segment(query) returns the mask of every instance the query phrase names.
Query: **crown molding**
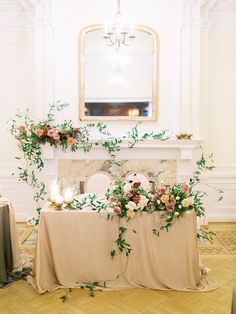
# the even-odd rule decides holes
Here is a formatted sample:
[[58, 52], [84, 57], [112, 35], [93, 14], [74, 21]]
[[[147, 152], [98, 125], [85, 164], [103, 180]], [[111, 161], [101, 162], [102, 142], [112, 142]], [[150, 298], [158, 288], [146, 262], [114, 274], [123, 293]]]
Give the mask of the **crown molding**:
[[0, 1], [0, 29], [4, 31], [11, 31], [18, 30], [20, 31], [25, 30], [26, 26], [25, 23], [27, 15], [27, 13], [21, 5], [15, 0], [2, 0], [4, 1]]
[[204, 29], [208, 30], [212, 32], [236, 32], [236, 0], [183, 0], [182, 4], [183, 4], [182, 26], [192, 28]]
[[1, 31], [25, 31], [29, 28], [40, 25], [51, 25], [51, 0], [0, 0], [0, 27]]
[[209, 24], [209, 31], [214, 32], [236, 32], [236, 1], [234, 0], [216, 0], [213, 6], [211, 8], [210, 7], [208, 20]]

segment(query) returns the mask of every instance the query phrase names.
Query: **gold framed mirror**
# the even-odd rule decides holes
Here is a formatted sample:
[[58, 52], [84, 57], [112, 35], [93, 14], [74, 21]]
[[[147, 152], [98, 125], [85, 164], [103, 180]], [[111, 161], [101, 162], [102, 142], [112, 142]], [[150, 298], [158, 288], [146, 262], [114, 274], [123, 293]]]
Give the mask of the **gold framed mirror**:
[[157, 120], [158, 98], [158, 81], [159, 41], [156, 33], [152, 28], [141, 25], [134, 26], [135, 37], [130, 44], [116, 48], [107, 45], [104, 39], [104, 25], [91, 25], [82, 29], [80, 33], [79, 44], [79, 116], [80, 120], [123, 120], [150, 121]]

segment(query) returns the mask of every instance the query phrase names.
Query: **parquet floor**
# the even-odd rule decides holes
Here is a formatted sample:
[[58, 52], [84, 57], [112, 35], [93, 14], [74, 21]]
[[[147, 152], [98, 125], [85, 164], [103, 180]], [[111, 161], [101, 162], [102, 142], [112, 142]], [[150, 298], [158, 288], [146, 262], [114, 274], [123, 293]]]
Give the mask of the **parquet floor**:
[[[211, 229], [216, 232], [216, 237], [213, 244], [205, 243], [201, 243], [199, 247], [202, 263], [211, 270], [209, 276], [219, 282], [220, 287], [214, 291], [208, 292], [187, 292], [165, 291], [158, 291], [146, 289], [129, 289], [116, 291], [96, 292], [95, 298], [89, 297], [87, 291], [83, 290], [77, 290], [69, 293], [70, 301], [62, 303], [59, 298], [69, 290], [61, 289], [51, 293], [47, 293], [43, 295], [39, 295], [24, 281], [19, 281], [4, 289], [0, 289], [0, 314], [8, 314], [12, 313], [23, 314], [39, 313], [50, 314], [119, 314], [123, 313], [132, 314], [144, 313], [149, 314], [226, 314], [230, 313], [232, 289], [236, 284], [236, 223], [218, 223], [216, 224], [211, 224]], [[35, 246], [30, 243], [24, 243], [21, 247], [23, 257], [27, 265], [33, 257]], [[31, 227], [24, 224], [18, 224], [18, 228], [21, 242], [31, 233]]]

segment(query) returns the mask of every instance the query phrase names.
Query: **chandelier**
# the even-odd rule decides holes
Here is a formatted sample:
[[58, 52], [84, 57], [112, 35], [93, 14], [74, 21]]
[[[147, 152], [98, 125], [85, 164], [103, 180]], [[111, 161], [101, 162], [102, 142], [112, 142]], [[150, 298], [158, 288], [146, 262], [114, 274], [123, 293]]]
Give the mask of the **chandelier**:
[[104, 35], [103, 37], [106, 41], [107, 46], [115, 46], [118, 50], [122, 45], [126, 46], [130, 45], [131, 41], [135, 38], [134, 31], [134, 26], [123, 23], [122, 19], [122, 15], [120, 9], [120, 0], [117, 0], [117, 9], [115, 22], [113, 23], [106, 24], [104, 28]]

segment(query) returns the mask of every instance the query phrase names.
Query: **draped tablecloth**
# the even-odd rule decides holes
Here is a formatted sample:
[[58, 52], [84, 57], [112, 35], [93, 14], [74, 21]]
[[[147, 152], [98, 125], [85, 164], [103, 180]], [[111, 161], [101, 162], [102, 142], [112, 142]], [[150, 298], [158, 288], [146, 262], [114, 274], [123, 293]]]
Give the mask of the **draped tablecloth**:
[[18, 239], [16, 227], [15, 218], [13, 210], [12, 205], [9, 201], [2, 199], [0, 201], [0, 285], [3, 286], [8, 283], [12, 281], [12, 272], [17, 272], [22, 270], [22, 265], [20, 255]]
[[[107, 281], [105, 286], [112, 289], [138, 287], [147, 287], [152, 289], [165, 290], [170, 289], [184, 291], [208, 291], [216, 288], [218, 284], [208, 279], [207, 271], [200, 263], [197, 245], [196, 230], [196, 218], [194, 213], [186, 214], [183, 218], [177, 219], [175, 223], [169, 232], [161, 231], [159, 237], [153, 234], [152, 230], [159, 217], [158, 213], [149, 214], [145, 213], [137, 214], [127, 223], [124, 218], [119, 221], [118, 216], [111, 220], [107, 220], [107, 213], [103, 212], [68, 210], [58, 211], [45, 207], [41, 212], [37, 241], [36, 256], [33, 269], [33, 276], [27, 279], [40, 294], [48, 291], [52, 291], [60, 287], [68, 287], [73, 288], [78, 287], [82, 284]], [[113, 244], [118, 236], [118, 230], [120, 225], [124, 226], [127, 230], [124, 235], [127, 243], [131, 244], [132, 250], [127, 262], [125, 254], [116, 254], [112, 260], [110, 252], [117, 247]]]

